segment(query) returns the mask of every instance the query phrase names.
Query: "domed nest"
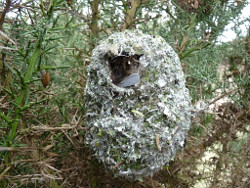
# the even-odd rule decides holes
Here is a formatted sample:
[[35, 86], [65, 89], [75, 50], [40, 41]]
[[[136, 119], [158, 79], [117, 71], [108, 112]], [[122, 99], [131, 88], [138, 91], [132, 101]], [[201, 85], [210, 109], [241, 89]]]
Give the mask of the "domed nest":
[[160, 37], [155, 37], [135, 31], [136, 32], [127, 31], [120, 33], [115, 33], [102, 42], [93, 50], [91, 63], [88, 67], [88, 76], [85, 91], [86, 124], [89, 128], [89, 132], [85, 141], [95, 153], [96, 157], [103, 163], [106, 168], [114, 172], [116, 175], [126, 177], [130, 179], [139, 179], [148, 176], [152, 176], [154, 172], [158, 171], [174, 159], [177, 150], [183, 147], [186, 134], [190, 127], [191, 121], [191, 113], [192, 107], [188, 90], [185, 86], [185, 79], [179, 59], [177, 55], [169, 45]]

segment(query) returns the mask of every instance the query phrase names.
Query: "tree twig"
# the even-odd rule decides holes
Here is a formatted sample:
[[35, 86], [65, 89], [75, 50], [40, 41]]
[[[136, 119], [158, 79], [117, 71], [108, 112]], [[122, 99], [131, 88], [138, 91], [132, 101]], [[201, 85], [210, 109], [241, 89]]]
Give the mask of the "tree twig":
[[209, 106], [219, 100], [227, 95], [228, 95], [233, 92], [239, 90], [237, 89], [241, 89], [238, 87], [234, 89], [227, 92], [222, 95], [220, 95], [220, 96], [216, 98], [207, 105]]
[[91, 2], [91, 6], [92, 14], [91, 21], [89, 25], [89, 26], [91, 30], [90, 36], [91, 42], [91, 49], [93, 49], [95, 44], [94, 39], [97, 38], [98, 34], [98, 23], [99, 7], [99, 2], [98, 0], [94, 0]]
[[125, 31], [124, 30], [129, 28], [134, 21], [135, 14], [137, 9], [143, 4], [145, 4], [149, 2], [149, 0], [134, 0], [132, 1], [131, 2], [131, 8], [127, 10], [125, 17], [125, 20], [122, 26], [121, 27], [121, 31]]
[[0, 31], [4, 30], [3, 29], [2, 25], [3, 25], [5, 18], [6, 14], [8, 11], [11, 5], [11, 0], [7, 0], [6, 3], [6, 5], [3, 11], [2, 12], [1, 16], [0, 17]]

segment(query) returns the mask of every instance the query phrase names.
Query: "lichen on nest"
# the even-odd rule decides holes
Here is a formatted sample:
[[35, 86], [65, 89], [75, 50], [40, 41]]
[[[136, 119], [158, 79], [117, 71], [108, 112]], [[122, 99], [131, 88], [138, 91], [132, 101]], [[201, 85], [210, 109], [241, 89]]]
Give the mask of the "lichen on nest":
[[[127, 31], [119, 33], [115, 33], [102, 42], [93, 50], [91, 63], [88, 67], [88, 76], [85, 91], [86, 124], [90, 129], [85, 142], [93, 149], [98, 160], [102, 161], [106, 168], [113, 171], [116, 175], [126, 177], [130, 179], [139, 179], [148, 176], [152, 176], [154, 172], [158, 171], [174, 159], [177, 150], [183, 147], [186, 134], [190, 127], [192, 114], [191, 113], [192, 107], [188, 90], [185, 86], [185, 79], [179, 59], [177, 55], [169, 45], [160, 37], [155, 37], [136, 31]], [[137, 75], [135, 84], [128, 87], [118, 84], [123, 80], [127, 79], [129, 83], [133, 83], [133, 77], [127, 78], [133, 74]], [[120, 76], [117, 82], [116, 71], [117, 69]]]

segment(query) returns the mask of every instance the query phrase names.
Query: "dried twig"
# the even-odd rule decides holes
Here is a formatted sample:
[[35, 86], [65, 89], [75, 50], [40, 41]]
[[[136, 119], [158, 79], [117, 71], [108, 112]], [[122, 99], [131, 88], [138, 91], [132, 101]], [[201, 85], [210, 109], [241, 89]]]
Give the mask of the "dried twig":
[[237, 89], [241, 89], [238, 87], [234, 89], [227, 92], [220, 96], [216, 98], [208, 104], [209, 106], [219, 100], [227, 95], [228, 95], [233, 92], [239, 90]]
[[63, 124], [62, 127], [49, 127], [45, 125], [46, 126], [36, 126], [32, 127], [32, 129], [37, 130], [51, 131], [54, 130], [68, 130], [73, 129], [77, 127], [77, 125], [71, 126], [68, 124]]
[[0, 181], [4, 176], [4, 175], [13, 167], [11, 166], [7, 167], [0, 175]]
[[16, 149], [15, 148], [7, 147], [0, 147], [0, 152], [5, 151], [16, 151]]
[[0, 35], [1, 35], [5, 38], [9, 40], [10, 42], [16, 46], [16, 43], [11, 39], [3, 32], [0, 30]]

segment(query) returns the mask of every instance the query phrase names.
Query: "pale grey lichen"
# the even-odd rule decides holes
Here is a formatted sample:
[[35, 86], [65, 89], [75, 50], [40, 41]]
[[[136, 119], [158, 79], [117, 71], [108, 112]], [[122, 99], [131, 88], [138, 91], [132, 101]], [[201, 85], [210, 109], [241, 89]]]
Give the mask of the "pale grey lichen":
[[[133, 179], [137, 179], [148, 176], [152, 176], [154, 172], [158, 171], [174, 159], [177, 150], [183, 147], [186, 134], [190, 127], [192, 114], [191, 113], [192, 107], [188, 90], [185, 86], [185, 78], [180, 61], [177, 55], [169, 45], [160, 37], [155, 37], [136, 31], [126, 31], [119, 33], [115, 33], [102, 42], [93, 50], [91, 63], [88, 67], [88, 75], [85, 92], [86, 124], [90, 129], [86, 141], [93, 150], [96, 156], [104, 165], [108, 169], [114, 171], [115, 175], [124, 176]], [[139, 61], [141, 68], [140, 72], [141, 76], [140, 84], [134, 87], [126, 88], [118, 87], [112, 83], [110, 67], [107, 58], [107, 54], [120, 55], [125, 52], [130, 55], [140, 54], [144, 54]]]

